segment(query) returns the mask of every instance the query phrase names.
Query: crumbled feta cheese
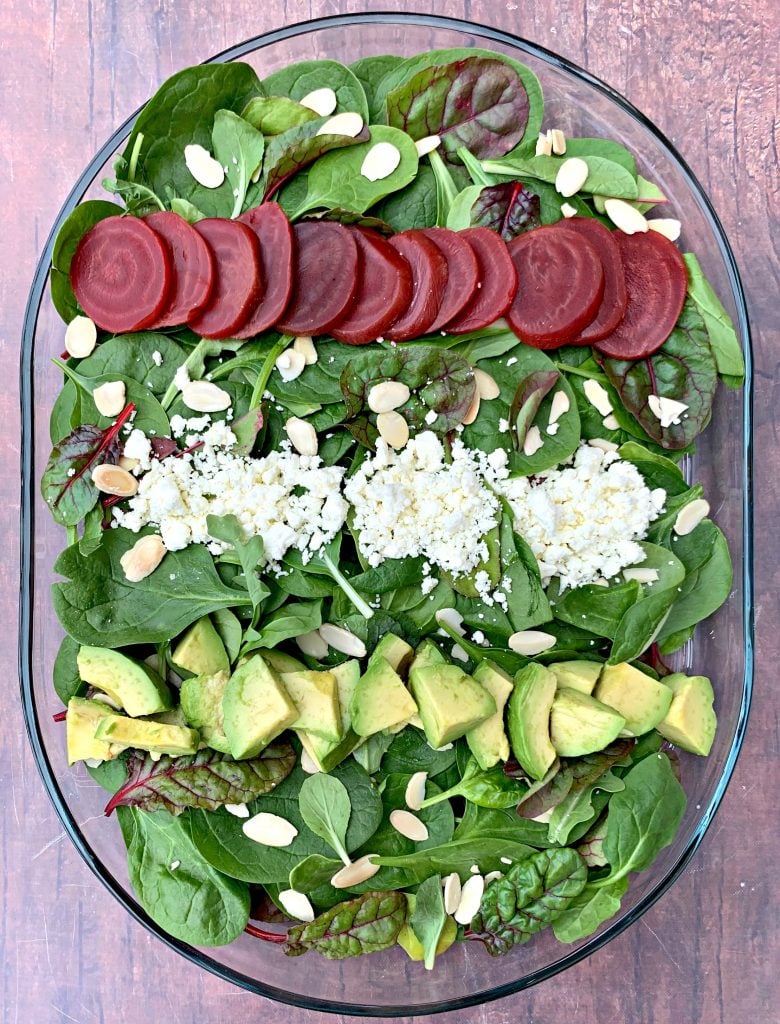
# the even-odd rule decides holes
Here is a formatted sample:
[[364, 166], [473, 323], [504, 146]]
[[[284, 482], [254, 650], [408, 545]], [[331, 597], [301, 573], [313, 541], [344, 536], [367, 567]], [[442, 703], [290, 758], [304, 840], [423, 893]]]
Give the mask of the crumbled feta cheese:
[[438, 414], [435, 409], [429, 409], [425, 416], [425, 423], [428, 425], [432, 425], [436, 421]]
[[186, 363], [179, 366], [176, 371], [173, 380], [174, 385], [180, 392], [189, 383], [191, 379], [187, 368]]
[[652, 413], [660, 422], [662, 428], [665, 429], [672, 425], [679, 425], [681, 415], [686, 412], [689, 407], [687, 404], [661, 396], [662, 397], [652, 394], [648, 396], [648, 404]]
[[159, 351], [155, 350], [152, 354], [152, 360], [157, 367], [161, 366], [163, 361], [163, 357]]
[[139, 464], [136, 471], [144, 472], [151, 468], [152, 450], [151, 443], [141, 430], [136, 428], [132, 430], [128, 438], [124, 443], [123, 454], [126, 458], [137, 460]]
[[196, 433], [201, 432], [209, 426], [211, 422], [211, 416], [207, 414], [187, 419], [177, 414], [170, 418], [171, 433], [173, 437], [179, 438], [183, 436], [189, 431]]
[[509, 431], [509, 421], [505, 418], [500, 418], [498, 428], [500, 433], [505, 433]]

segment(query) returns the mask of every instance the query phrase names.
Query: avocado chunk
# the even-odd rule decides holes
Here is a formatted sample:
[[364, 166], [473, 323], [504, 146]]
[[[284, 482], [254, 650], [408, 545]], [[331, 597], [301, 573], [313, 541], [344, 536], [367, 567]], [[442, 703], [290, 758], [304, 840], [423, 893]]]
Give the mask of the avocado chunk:
[[664, 719], [671, 705], [673, 694], [668, 686], [653, 679], [626, 662], [615, 665], [605, 665], [594, 693], [596, 699], [618, 711], [626, 720], [622, 735], [634, 737], [652, 730]]
[[351, 700], [360, 678], [360, 666], [357, 660], [352, 659], [330, 669], [336, 679], [339, 701], [343, 738], [338, 741], [328, 741], [309, 732], [297, 729], [297, 734], [303, 746], [322, 771], [327, 773], [339, 764], [363, 741], [351, 728], [350, 709]]
[[96, 739], [154, 752], [176, 756], [196, 753], [199, 745], [199, 733], [193, 729], [140, 719], [133, 719], [115, 714], [111, 714], [101, 719], [95, 731]]
[[583, 660], [571, 660], [548, 665], [549, 670], [556, 676], [557, 683], [559, 688], [565, 687], [577, 690], [588, 695], [592, 694], [597, 683], [603, 667], [602, 663]]
[[79, 673], [83, 681], [104, 692], [131, 717], [151, 714], [169, 709], [173, 703], [169, 687], [158, 674], [147, 665], [135, 661], [115, 650], [82, 645], [77, 656]]
[[[407, 899], [409, 907], [407, 921], [398, 933], [397, 942], [404, 950], [412, 961], [422, 961], [424, 957], [423, 947], [412, 929], [409, 919], [414, 912], [416, 903], [416, 895], [407, 893]], [[445, 923], [436, 946], [436, 956], [442, 955], [453, 944], [457, 936], [457, 924], [452, 916], [447, 916]]]
[[615, 709], [586, 694], [570, 688], [561, 688], [556, 694], [552, 704], [550, 719], [550, 733], [554, 750], [561, 756], [574, 757], [591, 753], [604, 749], [623, 733], [626, 720]]
[[225, 753], [230, 753], [230, 749], [224, 729], [223, 699], [229, 678], [229, 671], [220, 671], [211, 675], [193, 676], [183, 681], [180, 691], [180, 705], [186, 721], [200, 732], [201, 740], [212, 749]]
[[78, 761], [87, 759], [106, 760], [113, 760], [122, 749], [120, 745], [95, 738], [95, 732], [99, 723], [105, 718], [113, 714], [112, 709], [100, 701], [76, 697], [71, 697], [68, 703], [66, 718], [67, 763], [71, 765]]
[[246, 660], [231, 676], [226, 687], [223, 699], [224, 729], [232, 756], [237, 759], [254, 758], [274, 739], [299, 717], [299, 713], [276, 672], [268, 665], [260, 655], [254, 655]]
[[664, 679], [664, 684], [669, 687], [673, 695], [669, 710], [664, 720], [655, 727], [662, 736], [682, 749], [701, 756], [709, 755], [713, 743], [717, 725], [717, 718], [713, 708], [714, 694], [709, 678], [702, 676], [687, 676], [682, 673], [674, 673]]
[[509, 757], [509, 744], [504, 727], [504, 708], [513, 688], [513, 682], [510, 676], [489, 660], [482, 660], [473, 673], [473, 679], [481, 685], [494, 699], [496, 706], [496, 712], [466, 734], [466, 742], [479, 765], [484, 771], [494, 766], [500, 761], [507, 761]]
[[507, 724], [512, 752], [529, 777], [538, 781], [543, 778], [556, 759], [557, 754], [550, 737], [550, 714], [557, 687], [556, 677], [550, 670], [539, 664], [531, 663], [515, 674], [513, 691], [508, 702]]
[[338, 742], [343, 736], [340, 708], [336, 677], [331, 671], [311, 671], [305, 669], [301, 671], [281, 673], [281, 680], [290, 698], [298, 709], [299, 715], [292, 724], [292, 729], [301, 729], [329, 741]]
[[371, 655], [368, 663], [369, 667], [373, 660], [379, 658], [384, 658], [397, 673], [403, 676], [411, 661], [415, 651], [410, 645], [393, 633], [386, 633], [380, 640]]
[[306, 665], [297, 658], [275, 649], [264, 649], [259, 652], [267, 664], [279, 674], [306, 670]]
[[430, 666], [436, 664], [442, 664], [446, 663], [446, 659], [442, 652], [432, 640], [426, 639], [416, 649], [410, 668], [410, 675], [412, 670]]
[[186, 631], [173, 650], [171, 660], [174, 665], [197, 676], [211, 676], [221, 672], [230, 672], [230, 664], [224, 644], [207, 615], [198, 620]]
[[457, 666], [449, 664], [436, 664], [416, 669], [410, 675], [411, 689], [419, 708], [419, 713], [428, 743], [434, 748], [438, 748], [459, 738], [497, 712], [496, 701], [481, 685]]
[[415, 702], [398, 673], [390, 665], [385, 658], [374, 656], [355, 688], [350, 704], [350, 712], [353, 730], [360, 736], [368, 736], [407, 721], [418, 710]]

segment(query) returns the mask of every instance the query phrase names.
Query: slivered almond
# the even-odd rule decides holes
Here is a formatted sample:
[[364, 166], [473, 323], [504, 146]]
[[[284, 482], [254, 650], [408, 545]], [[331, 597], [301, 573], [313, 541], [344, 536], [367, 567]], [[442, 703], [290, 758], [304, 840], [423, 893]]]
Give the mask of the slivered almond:
[[149, 535], [139, 539], [120, 559], [120, 563], [126, 578], [130, 582], [139, 582], [148, 576], [157, 569], [167, 552], [166, 548], [161, 538], [157, 535]]
[[653, 568], [644, 568], [639, 567], [635, 568], [627, 568], [623, 570], [623, 576], [626, 581], [630, 581], [634, 580], [640, 583], [645, 584], [656, 582], [659, 578], [658, 570]]
[[302, 652], [307, 655], [316, 659], [320, 660], [326, 657], [328, 653], [328, 645], [316, 629], [296, 638], [296, 643]]
[[333, 89], [327, 87], [323, 87], [312, 91], [298, 101], [302, 105], [312, 110], [320, 116], [329, 116], [336, 109], [337, 103], [337, 96]]
[[451, 652], [451, 656], [455, 659], [465, 663], [468, 662], [469, 658], [468, 654], [459, 643], [454, 643]]
[[414, 814], [407, 810], [400, 809], [396, 809], [390, 812], [389, 819], [390, 824], [398, 833], [414, 842], [420, 842], [428, 839], [429, 833], [427, 826]]
[[468, 878], [462, 887], [461, 895], [458, 906], [453, 915], [458, 924], [469, 925], [479, 909], [484, 891], [484, 878], [478, 873]]
[[132, 458], [123, 455], [118, 458], [117, 465], [128, 472], [132, 472], [140, 466], [140, 462], [138, 459]]
[[570, 410], [570, 401], [567, 394], [562, 390], [558, 390], [554, 394], [552, 399], [548, 423], [551, 425], [557, 423], [561, 416]]
[[379, 142], [370, 148], [363, 161], [360, 172], [363, 177], [370, 181], [382, 180], [390, 176], [399, 166], [401, 159], [401, 153], [396, 146], [388, 142]]
[[333, 116], [320, 127], [317, 132], [317, 136], [332, 134], [337, 135], [345, 135], [353, 138], [360, 134], [363, 128], [364, 124], [363, 118], [360, 114], [352, 112], [344, 112]]
[[566, 138], [564, 132], [558, 129], [551, 129], [549, 133], [551, 139], [552, 153], [555, 155], [563, 155], [566, 151]]
[[499, 870], [495, 870], [490, 872], [484, 876], [485, 885], [487, 886], [492, 882], [503, 877], [503, 873]]
[[269, 847], [281, 848], [289, 846], [298, 833], [297, 828], [285, 818], [268, 812], [260, 812], [243, 823], [242, 828], [245, 835], [254, 842]]
[[349, 888], [369, 879], [378, 872], [380, 866], [372, 861], [371, 857], [376, 857], [376, 854], [368, 854], [337, 871], [331, 879], [331, 884], [334, 888], [341, 889]]
[[292, 889], [286, 889], [278, 892], [278, 899], [283, 908], [291, 917], [307, 923], [313, 921], [315, 916], [313, 907], [306, 894]]
[[465, 425], [470, 425], [475, 421], [479, 412], [480, 402], [481, 400], [478, 386], [475, 390], [474, 396], [463, 418], [462, 423]]
[[318, 355], [311, 336], [297, 336], [293, 343], [293, 349], [303, 355], [306, 365], [313, 365], [317, 363]]
[[204, 187], [211, 189], [218, 188], [225, 180], [225, 169], [204, 147], [198, 144], [192, 144], [184, 147], [184, 156], [186, 165], [193, 178]]
[[447, 607], [438, 610], [435, 614], [435, 618], [438, 624], [443, 623], [447, 625], [461, 636], [465, 636], [465, 631], [462, 627], [463, 617], [455, 608]]
[[287, 419], [285, 426], [285, 431], [294, 449], [300, 454], [306, 456], [316, 456], [318, 451], [318, 440], [316, 431], [310, 422], [294, 416]]
[[320, 768], [311, 755], [304, 746], [301, 751], [301, 756], [300, 760], [301, 768], [306, 774], [312, 775], [320, 772]]
[[415, 146], [419, 159], [432, 152], [439, 147], [441, 140], [439, 135], [431, 135], [415, 141]]
[[407, 784], [405, 791], [405, 802], [408, 808], [413, 811], [419, 810], [425, 798], [427, 778], [427, 772], [420, 771], [413, 774]]
[[443, 881], [443, 894], [445, 910], [447, 914], [451, 915], [455, 913], [460, 902], [462, 891], [462, 887], [460, 878], [457, 872], [452, 872], [445, 877]]
[[405, 404], [410, 398], [410, 390], [407, 385], [401, 382], [392, 380], [378, 383], [371, 388], [367, 397], [368, 406], [375, 413], [383, 413], [393, 411]]
[[523, 630], [510, 635], [508, 642], [509, 648], [517, 653], [530, 657], [537, 655], [553, 647], [556, 642], [556, 637], [543, 631], [531, 630]]
[[617, 444], [606, 439], [600, 438], [593, 438], [588, 441], [589, 446], [599, 449], [605, 453], [617, 451], [619, 447]]
[[556, 191], [561, 195], [567, 198], [577, 193], [583, 186], [587, 179], [589, 171], [586, 161], [578, 157], [571, 157], [562, 162], [556, 176], [555, 185]]
[[474, 368], [473, 372], [479, 395], [482, 400], [488, 401], [496, 399], [500, 394], [500, 387], [492, 376], [485, 371], [479, 368]]
[[696, 499], [688, 504], [678, 513], [673, 528], [675, 533], [679, 536], [684, 536], [690, 534], [708, 515], [710, 511], [709, 503], [704, 499]]
[[396, 411], [378, 413], [377, 420], [377, 428], [381, 437], [395, 450], [399, 450], [405, 446], [409, 439], [409, 428], [406, 419]]
[[296, 379], [300, 376], [306, 365], [306, 358], [304, 354], [293, 346], [280, 354], [276, 361], [275, 366], [283, 380], [287, 382]]
[[366, 646], [361, 639], [346, 629], [330, 623], [325, 623], [319, 627], [319, 634], [326, 643], [335, 650], [353, 657], [361, 658], [365, 656], [367, 652]]
[[114, 465], [102, 464], [91, 471], [92, 481], [100, 492], [121, 497], [130, 497], [138, 491], [138, 480], [126, 470]]
[[610, 413], [606, 416], [605, 416], [602, 422], [604, 427], [609, 430], [615, 430], [619, 429], [620, 425], [614, 413]]
[[236, 817], [244, 819], [249, 818], [249, 811], [245, 803], [240, 803], [238, 804], [225, 804], [224, 806], [226, 811]]
[[523, 453], [528, 457], [532, 456], [543, 447], [544, 441], [542, 437], [538, 426], [532, 425], [527, 431], [523, 444]]
[[537, 156], [550, 156], [552, 153], [552, 140], [551, 131], [540, 132], [536, 143], [535, 154]]
[[194, 411], [206, 413], [221, 411], [228, 409], [232, 403], [230, 394], [208, 380], [188, 381], [181, 390], [182, 400], [187, 407]]
[[603, 201], [606, 214], [618, 229], [629, 235], [636, 233], [646, 233], [649, 229], [649, 222], [642, 213], [629, 203], [623, 200], [615, 198], [610, 198]]
[[597, 381], [592, 379], [585, 379], [583, 386], [583, 390], [586, 397], [590, 404], [603, 416], [609, 415], [612, 411], [612, 404], [608, 393], [604, 387]]
[[102, 384], [93, 390], [92, 397], [98, 411], [104, 417], [115, 417], [121, 412], [125, 405], [126, 395], [126, 387], [123, 381], [114, 381]]
[[672, 218], [654, 218], [647, 221], [649, 229], [657, 232], [673, 242], [677, 241], [681, 233], [681, 223], [678, 219]]
[[95, 323], [87, 316], [76, 316], [68, 323], [65, 334], [65, 348], [68, 353], [75, 358], [84, 358], [91, 354], [97, 343], [97, 331]]
[[561, 206], [561, 212], [564, 218], [568, 219], [573, 217], [577, 215], [577, 211], [575, 207], [565, 201]]

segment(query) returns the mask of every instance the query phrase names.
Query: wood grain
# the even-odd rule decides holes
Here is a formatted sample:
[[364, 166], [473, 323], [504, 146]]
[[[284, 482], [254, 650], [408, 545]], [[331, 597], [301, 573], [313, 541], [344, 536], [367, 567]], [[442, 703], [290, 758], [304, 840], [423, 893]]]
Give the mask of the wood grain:
[[450, 1024], [472, 1021], [488, 1024], [627, 1022], [634, 1024], [729, 1024], [776, 1021], [778, 943], [775, 873], [778, 772], [775, 671], [780, 659], [779, 449], [774, 411], [778, 406], [778, 292], [777, 61], [780, 8], [770, 0], [735, 4], [727, 0], [536, 0], [439, 0], [435, 4], [341, 0], [190, 0], [138, 0], [132, 5], [113, 0], [3, 0], [0, 7], [0, 180], [4, 247], [0, 285], [0, 418], [0, 514], [4, 539], [0, 599], [7, 640], [0, 653], [6, 684], [0, 697], [2, 799], [0, 945], [0, 1017], [7, 1023], [164, 1021], [168, 1024], [209, 1024], [236, 1019], [284, 1024], [313, 1020], [317, 1015], [263, 1001], [191, 967], [132, 922], [93, 877], [65, 838], [41, 785], [24, 734], [14, 681], [18, 508], [18, 421], [15, 372], [23, 307], [36, 257], [68, 188], [98, 144], [171, 72], [270, 27], [321, 15], [370, 9], [433, 11], [496, 25], [563, 53], [624, 93], [678, 144], [714, 201], [740, 262], [751, 305], [756, 350], [757, 600], [759, 671], [748, 740], [726, 800], [697, 857], [674, 887], [637, 925], [586, 962], [522, 995], [441, 1018]]

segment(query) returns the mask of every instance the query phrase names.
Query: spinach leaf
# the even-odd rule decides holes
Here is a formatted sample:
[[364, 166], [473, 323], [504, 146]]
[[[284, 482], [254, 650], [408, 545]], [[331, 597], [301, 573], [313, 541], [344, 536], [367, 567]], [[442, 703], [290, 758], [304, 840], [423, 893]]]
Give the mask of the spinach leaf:
[[202, 545], [192, 545], [183, 550], [167, 553], [160, 567], [139, 583], [129, 583], [124, 574], [119, 560], [136, 542], [140, 536], [122, 528], [105, 531], [102, 544], [87, 557], [74, 545], [64, 550], [55, 563], [54, 571], [67, 580], [53, 584], [53, 599], [55, 610], [63, 627], [78, 643], [112, 648], [138, 643], [158, 643], [172, 639], [197, 619], [217, 609], [250, 604], [248, 596], [223, 584], [217, 574], [212, 557]]
[[237, 218], [242, 211], [253, 176], [260, 170], [264, 152], [264, 139], [262, 134], [247, 121], [232, 111], [223, 109], [216, 112], [212, 132], [214, 156], [226, 169], [226, 178], [232, 192], [233, 202], [230, 217]]
[[451, 841], [436, 847], [416, 851], [406, 855], [377, 857], [375, 862], [383, 866], [403, 869], [405, 879], [404, 886], [418, 885], [437, 871], [442, 876], [456, 871], [463, 879], [469, 877], [471, 865], [479, 864], [481, 874], [494, 870], [504, 870], [506, 866], [502, 856], [520, 862], [536, 851], [524, 843], [506, 838], [497, 839], [488, 837], [475, 836]]
[[401, 588], [416, 587], [423, 580], [423, 567], [425, 560], [423, 556], [388, 559], [379, 566], [367, 570], [355, 576], [351, 577], [350, 582], [354, 588], [364, 593], [377, 595], [396, 591]]
[[551, 843], [565, 845], [572, 841], [572, 834], [577, 826], [595, 821], [601, 811], [601, 801], [595, 802], [594, 797], [597, 793], [610, 794], [624, 790], [624, 782], [609, 770], [599, 776], [595, 782], [572, 791], [559, 803], [554, 808], [548, 824], [548, 837]]
[[374, 775], [379, 771], [383, 757], [394, 740], [393, 734], [383, 731], [371, 735], [353, 751], [353, 757], [365, 770], [370, 775]]
[[170, 207], [172, 211], [178, 214], [190, 224], [194, 224], [205, 218], [206, 215], [193, 204], [186, 200], [179, 197], [173, 196], [170, 200]]
[[443, 227], [447, 225], [451, 207], [458, 194], [458, 190], [452, 177], [440, 154], [435, 150], [429, 154], [429, 162], [434, 174], [434, 178], [436, 185], [437, 211], [436, 224]]
[[553, 921], [552, 928], [557, 940], [566, 943], [573, 943], [594, 933], [602, 923], [615, 915], [620, 908], [621, 900], [628, 887], [627, 879], [623, 878], [604, 888], [598, 888], [588, 884], [577, 897], [571, 900], [561, 914]]
[[[630, 200], [636, 199], [638, 194], [636, 178], [625, 167], [615, 161], [601, 156], [594, 155], [584, 157], [589, 172], [586, 180], [580, 191], [607, 197], [615, 197]], [[528, 156], [513, 154], [502, 159], [486, 159], [483, 164], [484, 170], [491, 174], [502, 174], [519, 178], [530, 176], [553, 185], [563, 161], [571, 155], [567, 152], [566, 157], [550, 156]]]
[[340, 903], [326, 911], [309, 923], [293, 926], [289, 931], [284, 953], [292, 957], [314, 950], [329, 959], [341, 959], [387, 949], [395, 945], [399, 932], [406, 922], [408, 907], [405, 893], [369, 892], [355, 899]]
[[230, 609], [223, 608], [215, 611], [211, 616], [211, 620], [225, 647], [231, 664], [238, 659], [243, 631], [243, 628], [239, 619]]
[[351, 804], [349, 795], [343, 783], [334, 777], [320, 772], [310, 776], [303, 781], [299, 794], [299, 810], [302, 818], [311, 831], [329, 844], [347, 866], [351, 863], [345, 848], [347, 826], [351, 813]]
[[270, 591], [261, 581], [257, 572], [259, 564], [264, 561], [264, 546], [261, 536], [253, 536], [246, 540], [236, 515], [231, 514], [220, 517], [212, 515], [207, 516], [207, 528], [210, 536], [214, 539], [230, 545], [237, 555], [243, 571], [243, 577], [256, 617], [262, 604]]
[[436, 874], [425, 880], [417, 890], [415, 906], [409, 921], [412, 930], [422, 947], [425, 970], [433, 970], [439, 940], [448, 917], [445, 909], [440, 875]]
[[61, 643], [53, 667], [53, 684], [55, 691], [62, 702], [67, 705], [71, 697], [81, 697], [87, 692], [88, 686], [81, 679], [77, 663], [77, 657], [79, 650], [79, 644], [66, 634]]
[[623, 616], [642, 596], [642, 586], [634, 579], [606, 587], [588, 584], [559, 593], [557, 581], [553, 581], [547, 591], [557, 619], [609, 639], [614, 639]]
[[500, 809], [517, 806], [527, 790], [526, 786], [507, 776], [500, 764], [488, 770], [482, 770], [472, 756], [468, 761], [464, 772], [460, 781], [446, 791], [427, 797], [421, 806], [425, 808], [445, 800], [460, 796], [479, 806]]
[[316, 891], [326, 889], [336, 893], [340, 892], [330, 885], [330, 879], [344, 866], [341, 860], [323, 856], [319, 854], [311, 854], [298, 863], [290, 872], [289, 879], [289, 886], [299, 892], [310, 894]]
[[126, 760], [126, 754], [121, 754], [113, 760], [102, 762], [93, 768], [87, 765], [87, 770], [89, 774], [103, 789], [112, 794], [116, 793], [124, 784], [127, 775]]
[[135, 153], [137, 157], [133, 180], [160, 195], [175, 195], [191, 203], [207, 216], [228, 216], [233, 206], [233, 198], [230, 183], [226, 181], [216, 189], [205, 188], [196, 181], [187, 168], [184, 157], [184, 147], [196, 143], [208, 149], [212, 146], [212, 130], [216, 113], [221, 110], [241, 111], [251, 97], [263, 93], [255, 71], [247, 63], [231, 62], [201, 65], [185, 69], [170, 77], [147, 103], [137, 118], [123, 154], [123, 159], [129, 162]]
[[158, 195], [150, 188], [133, 180], [128, 180], [122, 176], [127, 173], [128, 166], [124, 158], [120, 156], [116, 160], [114, 164], [115, 179], [105, 178], [101, 181], [102, 186], [107, 192], [120, 196], [124, 203], [126, 212], [132, 216], [143, 217], [153, 212], [165, 209], [165, 205]]
[[533, 423], [544, 399], [560, 379], [560, 373], [555, 369], [534, 371], [521, 381], [514, 396], [510, 410], [509, 418], [510, 428], [513, 432], [515, 445], [518, 450], [522, 450], [529, 430]]
[[351, 69], [334, 60], [312, 60], [294, 63], [272, 73], [263, 80], [263, 87], [268, 96], [287, 96], [294, 100], [299, 101], [315, 90], [327, 87], [335, 92], [337, 100], [336, 112], [355, 112], [361, 115], [364, 121], [368, 121], [369, 113], [365, 94], [359, 79]]
[[256, 96], [249, 101], [241, 113], [241, 117], [265, 136], [273, 136], [318, 118], [316, 112], [285, 96]]
[[745, 376], [744, 356], [731, 319], [704, 274], [696, 256], [690, 252], [682, 255], [687, 267], [689, 277], [688, 296], [696, 306], [705, 324], [718, 372], [727, 387], [738, 388], [744, 384]]
[[644, 478], [646, 485], [651, 489], [661, 487], [666, 491], [668, 497], [678, 496], [686, 492], [690, 489], [678, 465], [669, 458], [647, 450], [644, 446], [630, 440], [619, 447], [618, 454], [621, 459], [630, 462], [637, 467]]
[[63, 369], [66, 374], [81, 391], [80, 402], [80, 416], [83, 424], [94, 424], [106, 430], [114, 425], [116, 417], [103, 415], [98, 411], [93, 398], [93, 391], [105, 383], [121, 381], [125, 386], [125, 403], [132, 403], [134, 415], [133, 426], [150, 436], [163, 437], [170, 436], [170, 426], [168, 417], [160, 404], [148, 388], [132, 378], [125, 378], [111, 372], [98, 376], [86, 377], [65, 363], [57, 359], [52, 360]]
[[329, 151], [353, 146], [365, 142], [370, 136], [365, 126], [356, 137], [332, 134], [317, 134], [329, 118], [317, 118], [268, 139], [263, 166], [263, 196], [266, 201], [292, 177]]
[[355, 349], [340, 342], [318, 339], [316, 344], [317, 354], [317, 362], [306, 367], [300, 376], [291, 381], [284, 381], [278, 372], [272, 373], [268, 383], [268, 388], [279, 402], [286, 405], [291, 402], [310, 403], [320, 405], [338, 404], [344, 401], [339, 381], [344, 368], [355, 358]]
[[418, 771], [426, 771], [430, 778], [435, 778], [455, 763], [455, 748], [437, 751], [428, 744], [423, 733], [417, 729], [408, 726], [395, 736], [382, 762], [383, 771], [388, 774], [412, 774]]
[[350, 64], [349, 67], [361, 84], [368, 104], [369, 114], [367, 119], [371, 122], [381, 121], [383, 106], [376, 108], [375, 103], [375, 87], [388, 73], [402, 63], [405, 58], [395, 55], [387, 54], [362, 58]]
[[243, 655], [259, 649], [272, 648], [285, 641], [312, 631], [322, 625], [322, 600], [312, 601], [288, 602], [264, 618], [256, 629], [251, 628], [246, 631], [242, 651]]
[[95, 378], [133, 380], [140, 384], [158, 398], [163, 395], [179, 365], [185, 361], [185, 350], [170, 336], [155, 331], [126, 334], [108, 339], [97, 347], [91, 355], [79, 362], [78, 371], [83, 378]]
[[633, 154], [621, 144], [610, 139], [600, 138], [575, 138], [566, 138], [566, 157], [579, 157], [587, 159], [594, 157], [605, 158], [625, 168], [635, 180], [639, 181], [636, 164]]
[[372, 212], [390, 225], [394, 231], [398, 232], [414, 228], [435, 226], [437, 221], [437, 202], [436, 183], [433, 171], [429, 163], [419, 163], [417, 174], [410, 184], [404, 188], [388, 195]]
[[54, 445], [79, 426], [81, 421], [80, 408], [80, 402], [81, 392], [69, 377], [64, 383], [51, 409], [49, 428], [50, 441]]
[[484, 808], [467, 802], [463, 816], [456, 829], [453, 838], [457, 840], [486, 839], [523, 843], [533, 847], [546, 848], [550, 846], [548, 838], [548, 828], [546, 823], [528, 820], [519, 816], [519, 809], [506, 809]]
[[523, 862], [510, 868], [503, 878], [496, 879], [486, 888], [479, 911], [472, 920], [466, 936], [482, 941], [490, 955], [506, 954], [513, 946], [527, 942], [535, 934], [550, 925], [583, 890], [587, 880], [587, 867], [581, 856], [572, 849], [538, 851]]
[[131, 882], [139, 901], [151, 918], [168, 933], [181, 940], [197, 946], [216, 946], [230, 943], [243, 932], [249, 917], [249, 892], [247, 886], [216, 871], [199, 853], [193, 844], [184, 821], [165, 812], [150, 813], [134, 808], [121, 807], [119, 811], [120, 822], [128, 849], [128, 868]]
[[[687, 447], [709, 422], [718, 378], [717, 368], [704, 322], [694, 303], [688, 297], [676, 326], [663, 346], [649, 358], [633, 361], [612, 359], [597, 354], [596, 357], [619, 394], [623, 405], [657, 443], [667, 449], [681, 449]], [[649, 409], [648, 400], [650, 393], [682, 402], [689, 408], [679, 423], [662, 429], [659, 419]]]
[[300, 572], [331, 577], [349, 600], [365, 619], [370, 619], [374, 614], [374, 610], [357, 592], [350, 581], [341, 571], [339, 567], [342, 534], [340, 533], [318, 553], [310, 557], [308, 561], [304, 562], [300, 552], [295, 549], [290, 549], [283, 558], [285, 564]]
[[639, 565], [643, 568], [655, 568], [660, 576], [654, 583], [643, 585], [643, 597], [625, 611], [616, 629], [608, 664], [617, 664], [624, 661], [633, 661], [652, 643], [677, 596], [678, 588], [684, 579], [685, 571], [684, 565], [674, 554], [664, 547], [643, 542], [641, 546], [646, 556]]
[[67, 323], [82, 312], [73, 293], [70, 282], [70, 266], [79, 243], [88, 230], [101, 220], [111, 216], [122, 215], [122, 207], [104, 200], [87, 200], [77, 205], [62, 225], [58, 233], [53, 247], [50, 283], [52, 301], [61, 318]]

